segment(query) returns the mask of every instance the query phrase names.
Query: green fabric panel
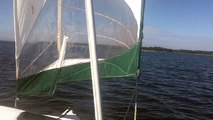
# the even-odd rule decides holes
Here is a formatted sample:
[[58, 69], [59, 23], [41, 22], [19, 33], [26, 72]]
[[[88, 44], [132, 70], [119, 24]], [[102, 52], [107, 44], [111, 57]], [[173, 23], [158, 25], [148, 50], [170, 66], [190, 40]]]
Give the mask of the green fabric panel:
[[69, 66], [61, 68], [60, 77], [59, 75], [58, 83], [70, 82], [71, 81], [86, 80], [91, 78], [90, 64], [89, 63], [85, 63], [83, 64], [79, 64], [71, 66]]
[[50, 70], [33, 75], [22, 79], [18, 79], [16, 82], [16, 91], [18, 95], [32, 95], [36, 96], [43, 95], [48, 95], [46, 96], [52, 95], [56, 84], [59, 71], [59, 69], [53, 69], [55, 70]]
[[[99, 77], [102, 78], [123, 77], [125, 76], [132, 77], [136, 77], [136, 73], [138, 66], [138, 48], [139, 44], [137, 44], [132, 47], [132, 48], [125, 52], [115, 57], [99, 62]], [[76, 64], [78, 65], [69, 66], [61, 68], [60, 78], [58, 81], [58, 83], [62, 83], [67, 82], [79, 80], [86, 80], [91, 79], [90, 63], [84, 63], [82, 64]]]
[[[102, 77], [120, 77], [128, 76], [132, 77], [136, 76], [138, 57], [137, 50], [139, 45], [137, 44], [134, 46], [126, 52], [123, 53], [118, 56], [112, 58], [107, 60], [103, 61], [103, 63], [106, 63], [107, 68], [105, 69], [104, 67], [100, 66], [101, 68], [102, 69], [98, 71], [105, 71], [109, 72], [108, 75]], [[103, 76], [99, 76], [101, 77]]]
[[[32, 96], [39, 95], [52, 95], [56, 86], [56, 83], [64, 83], [74, 81], [91, 79], [91, 76], [90, 63], [84, 63], [82, 64], [78, 64], [50, 70], [46, 71], [18, 80], [17, 81], [17, 94], [20, 95], [34, 95]], [[119, 55], [112, 58], [106, 59], [104, 61], [100, 61], [99, 64], [99, 77], [102, 78], [123, 77], [136, 77], [136, 73], [138, 68], [139, 46], [140, 46], [137, 42], [132, 48], [125, 52]]]

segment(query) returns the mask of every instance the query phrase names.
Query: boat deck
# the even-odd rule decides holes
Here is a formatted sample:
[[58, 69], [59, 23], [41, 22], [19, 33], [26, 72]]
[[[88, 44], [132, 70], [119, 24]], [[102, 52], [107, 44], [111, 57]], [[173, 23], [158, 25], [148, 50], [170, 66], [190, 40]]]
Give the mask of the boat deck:
[[77, 115], [72, 113], [72, 111], [69, 111], [67, 114], [60, 118], [60, 116], [43, 115], [38, 114], [29, 112], [22, 110], [14, 108], [4, 106], [0, 106], [1, 120], [80, 120], [77, 116]]

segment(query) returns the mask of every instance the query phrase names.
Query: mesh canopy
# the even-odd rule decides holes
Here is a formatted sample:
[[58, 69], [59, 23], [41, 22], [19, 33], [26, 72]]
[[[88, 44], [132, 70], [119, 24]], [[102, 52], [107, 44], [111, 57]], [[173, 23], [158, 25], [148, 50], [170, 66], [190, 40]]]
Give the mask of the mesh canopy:
[[[14, 11], [16, 15], [15, 25], [16, 29], [16, 51], [17, 73], [18, 78], [17, 83], [17, 92], [21, 94], [34, 94], [38, 95], [43, 94], [48, 95], [53, 93], [56, 83], [67, 82], [77, 80], [83, 80], [90, 79], [89, 53], [86, 24], [86, 18], [84, 0], [63, 0], [61, 8], [58, 8], [58, 0], [42, 0], [34, 2], [31, 0], [25, 3], [21, 0], [17, 0]], [[136, 75], [140, 47], [140, 44], [138, 32], [140, 27], [135, 15], [128, 4], [127, 4], [129, 0], [93, 0], [94, 7], [95, 23], [97, 46], [97, 54], [99, 65], [100, 77], [105, 78], [111, 77], [134, 76]], [[61, 22], [58, 23], [58, 10], [61, 9]], [[61, 25], [61, 40], [57, 36], [59, 31], [58, 24]], [[24, 9], [18, 10], [21, 5], [17, 5], [17, 3], [25, 5]], [[26, 28], [21, 28], [21, 26], [26, 26]], [[21, 35], [26, 34], [24, 38]], [[140, 13], [140, 9], [138, 9], [138, 13]]]

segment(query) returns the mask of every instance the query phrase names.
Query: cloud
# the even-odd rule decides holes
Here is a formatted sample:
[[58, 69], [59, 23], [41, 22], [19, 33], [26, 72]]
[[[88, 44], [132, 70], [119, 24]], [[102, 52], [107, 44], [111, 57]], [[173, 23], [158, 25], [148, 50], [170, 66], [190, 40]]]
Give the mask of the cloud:
[[162, 29], [150, 26], [144, 26], [144, 35], [143, 46], [157, 46], [169, 48], [176, 49], [181, 49], [198, 50], [209, 50], [213, 51], [213, 37], [201, 36], [185, 36], [179, 35], [172, 33], [166, 31]]

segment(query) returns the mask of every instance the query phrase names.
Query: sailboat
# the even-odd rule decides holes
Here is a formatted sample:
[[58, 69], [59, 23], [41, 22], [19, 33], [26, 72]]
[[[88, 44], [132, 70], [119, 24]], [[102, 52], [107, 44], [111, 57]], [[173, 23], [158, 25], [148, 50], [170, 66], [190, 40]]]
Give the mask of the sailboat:
[[[144, 0], [76, 0], [14, 0], [14, 27], [16, 47], [15, 57], [16, 63], [16, 88], [17, 98], [20, 96], [50, 96], [54, 94], [57, 84], [83, 80], [88, 80], [92, 79], [92, 83], [95, 115], [96, 120], [102, 120], [101, 96], [99, 88], [99, 78], [108, 78], [131, 77], [136, 78], [136, 83], [138, 83], [140, 58], [141, 41], [143, 37], [143, 31]], [[0, 106], [0, 112], [5, 114], [5, 118], [8, 113], [11, 119], [15, 119], [25, 112], [15, 108], [9, 108]], [[65, 114], [62, 120], [70, 119], [80, 119], [70, 111], [64, 113]], [[137, 101], [135, 107], [135, 120], [137, 115]], [[54, 116], [44, 115], [47, 117], [58, 118]], [[18, 104], [18, 99], [16, 99], [16, 104]], [[135, 92], [137, 93], [137, 88]]]

